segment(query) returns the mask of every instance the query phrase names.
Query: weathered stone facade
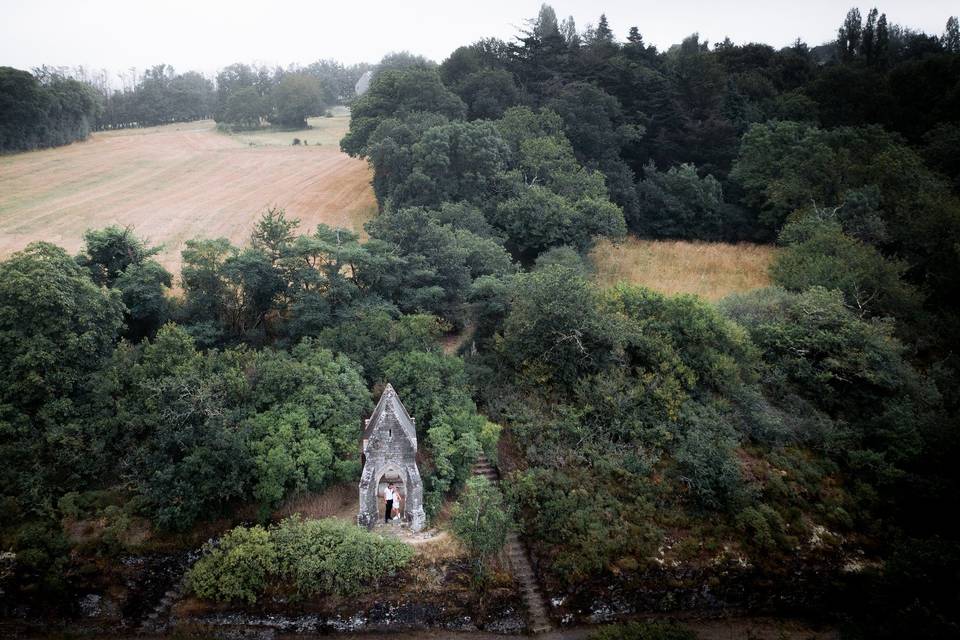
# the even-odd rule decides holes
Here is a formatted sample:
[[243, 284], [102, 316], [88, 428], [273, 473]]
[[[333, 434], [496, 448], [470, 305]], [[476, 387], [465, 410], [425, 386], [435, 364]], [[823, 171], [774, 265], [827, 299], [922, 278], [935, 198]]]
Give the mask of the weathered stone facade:
[[359, 487], [359, 505], [358, 524], [370, 528], [383, 520], [379, 499], [382, 485], [393, 482], [403, 497], [401, 512], [401, 520], [414, 531], [420, 531], [425, 525], [425, 514], [423, 508], [423, 491], [422, 482], [416, 462], [417, 440], [414, 419], [410, 417], [392, 386], [388, 383], [371, 417], [365, 421], [362, 444], [364, 466]]

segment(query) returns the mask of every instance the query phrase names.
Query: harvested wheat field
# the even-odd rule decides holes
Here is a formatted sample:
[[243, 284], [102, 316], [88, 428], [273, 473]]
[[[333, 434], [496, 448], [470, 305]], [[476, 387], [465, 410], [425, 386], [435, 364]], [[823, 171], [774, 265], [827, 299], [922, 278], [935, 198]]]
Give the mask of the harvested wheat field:
[[[217, 132], [212, 120], [150, 128], [96, 133], [84, 142], [58, 148], [0, 157], [0, 258], [38, 239], [53, 242], [73, 252], [80, 248], [84, 230], [112, 225], [131, 226], [152, 244], [163, 244], [160, 261], [177, 274], [184, 241], [194, 237], [224, 237], [243, 245], [261, 211], [274, 205], [285, 208], [289, 217], [301, 218], [301, 232], [309, 232], [320, 222], [360, 231], [363, 223], [375, 213], [376, 205], [370, 185], [371, 173], [366, 163], [341, 153], [336, 142], [349, 125], [349, 116], [342, 112], [335, 117], [312, 119], [310, 130], [284, 132], [268, 131], [234, 135]], [[310, 146], [290, 146], [293, 137], [309, 140]]]
[[686, 293], [695, 294], [709, 300], [717, 300], [729, 294], [764, 287], [770, 284], [768, 269], [776, 249], [768, 245], [646, 240], [629, 237], [622, 243], [600, 242], [591, 255], [595, 268], [597, 281], [605, 286], [612, 286], [621, 281], [644, 286], [668, 294]]

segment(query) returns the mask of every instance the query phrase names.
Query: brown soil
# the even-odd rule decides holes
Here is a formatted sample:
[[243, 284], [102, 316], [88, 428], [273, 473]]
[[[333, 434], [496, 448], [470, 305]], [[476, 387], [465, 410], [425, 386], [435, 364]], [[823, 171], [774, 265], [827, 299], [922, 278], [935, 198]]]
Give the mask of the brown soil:
[[[83, 143], [0, 158], [0, 258], [36, 240], [47, 240], [74, 252], [80, 248], [84, 230], [112, 225], [133, 226], [138, 235], [164, 247], [160, 262], [175, 273], [179, 271], [180, 253], [186, 239], [225, 237], [238, 244], [244, 244], [260, 212], [271, 205], [285, 208], [289, 217], [302, 219], [300, 232], [310, 232], [321, 222], [361, 231], [361, 224], [375, 212], [376, 203], [370, 186], [371, 173], [365, 162], [343, 154], [333, 146], [251, 146], [239, 138], [217, 132], [212, 120], [146, 129], [98, 133]], [[339, 119], [345, 128], [348, 118]]]

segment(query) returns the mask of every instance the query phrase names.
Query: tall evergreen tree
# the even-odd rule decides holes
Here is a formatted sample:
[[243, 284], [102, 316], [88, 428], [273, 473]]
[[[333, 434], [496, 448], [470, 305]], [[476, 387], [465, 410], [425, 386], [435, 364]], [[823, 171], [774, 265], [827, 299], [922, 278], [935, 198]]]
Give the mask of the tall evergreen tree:
[[960, 53], [960, 25], [956, 16], [952, 16], [947, 20], [945, 31], [941, 39], [941, 45], [946, 53]]
[[862, 18], [858, 8], [851, 8], [848, 12], [844, 21], [838, 32], [838, 36], [837, 43], [841, 60], [848, 61], [854, 59], [860, 49], [863, 32]]
[[598, 25], [594, 32], [594, 42], [599, 43], [607, 43], [611, 44], [614, 43], [614, 36], [612, 31], [609, 26], [608, 21], [605, 14], [601, 14]]
[[860, 49], [861, 54], [866, 60], [868, 64], [872, 64], [875, 58], [876, 30], [876, 26], [878, 15], [878, 10], [873, 8], [869, 11], [865, 27], [863, 30], [862, 41]]
[[886, 61], [889, 49], [889, 31], [887, 18], [884, 12], [878, 19], [873, 50], [875, 60], [879, 63], [883, 65]]

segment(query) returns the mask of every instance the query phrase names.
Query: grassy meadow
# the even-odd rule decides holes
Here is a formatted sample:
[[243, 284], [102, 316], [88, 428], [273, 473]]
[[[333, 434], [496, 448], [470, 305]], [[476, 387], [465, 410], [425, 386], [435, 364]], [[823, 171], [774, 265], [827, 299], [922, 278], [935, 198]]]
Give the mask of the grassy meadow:
[[735, 244], [670, 240], [647, 240], [630, 237], [617, 244], [604, 239], [593, 250], [591, 257], [596, 269], [595, 279], [603, 286], [612, 286], [620, 282], [642, 285], [667, 294], [688, 293], [715, 301], [729, 294], [764, 287], [770, 284], [768, 269], [776, 250], [773, 246], [743, 243]]
[[336, 106], [330, 109], [331, 117], [312, 117], [307, 120], [309, 128], [292, 130], [275, 127], [266, 127], [262, 129], [253, 131], [242, 131], [226, 134], [238, 141], [251, 146], [291, 146], [294, 137], [306, 142], [308, 146], [319, 146], [330, 150], [339, 151], [339, 141], [349, 127], [350, 114], [348, 107]]

